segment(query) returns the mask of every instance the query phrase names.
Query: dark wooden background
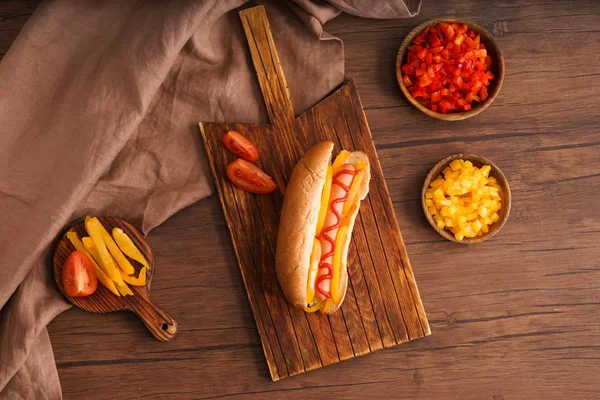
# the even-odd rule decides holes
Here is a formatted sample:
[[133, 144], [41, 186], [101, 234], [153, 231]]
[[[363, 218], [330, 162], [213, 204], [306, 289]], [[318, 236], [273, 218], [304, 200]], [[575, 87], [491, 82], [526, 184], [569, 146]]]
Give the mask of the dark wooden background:
[[[180, 212], [147, 237], [155, 253], [157, 267], [152, 296], [178, 319], [181, 331], [174, 341], [161, 345], [133, 315], [123, 313], [101, 316], [70, 309], [48, 325], [65, 398], [230, 398], [241, 399], [322, 398], [466, 398], [489, 399], [532, 398], [598, 398], [600, 391], [600, 191], [600, 1], [443, 1], [425, 0], [420, 15], [412, 20], [375, 21], [343, 15], [325, 26], [327, 31], [344, 39], [347, 75], [356, 78], [433, 333], [427, 338], [275, 383], [270, 379], [218, 199], [215, 195]], [[436, 121], [419, 113], [402, 98], [395, 81], [394, 66], [397, 48], [409, 30], [427, 18], [452, 15], [476, 20], [495, 35], [505, 55], [507, 72], [503, 89], [491, 107], [469, 121], [450, 123]], [[467, 247], [445, 241], [427, 224], [420, 207], [419, 196], [422, 180], [437, 160], [455, 152], [471, 152], [492, 158], [504, 171], [512, 186], [513, 210], [502, 232], [489, 242]], [[38, 2], [7, 1], [0, 4], [0, 53], [5, 53]]]

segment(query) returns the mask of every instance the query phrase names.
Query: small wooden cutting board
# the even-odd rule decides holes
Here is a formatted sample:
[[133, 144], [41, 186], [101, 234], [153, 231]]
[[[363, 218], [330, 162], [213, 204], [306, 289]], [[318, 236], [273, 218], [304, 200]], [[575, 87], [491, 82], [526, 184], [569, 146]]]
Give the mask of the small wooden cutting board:
[[[53, 258], [53, 269], [55, 280], [60, 291], [69, 302], [86, 311], [96, 313], [104, 313], [129, 310], [136, 314], [144, 323], [150, 332], [156, 339], [165, 342], [174, 338], [178, 329], [177, 323], [171, 315], [154, 303], [150, 297], [150, 287], [154, 271], [154, 258], [150, 247], [141, 233], [133, 226], [124, 220], [114, 217], [97, 217], [103, 226], [111, 233], [114, 227], [122, 229], [130, 238], [145, 258], [150, 266], [147, 275], [147, 281], [145, 286], [129, 286], [134, 294], [133, 296], [116, 296], [99, 282], [97, 289], [93, 294], [83, 297], [70, 297], [65, 293], [62, 282], [62, 269], [68, 256], [76, 249], [67, 236], [67, 232], [75, 232], [80, 239], [88, 235], [83, 221], [73, 225], [62, 235], [56, 247]], [[136, 270], [136, 275], [140, 273], [141, 266], [135, 260], [129, 259]]]
[[[353, 80], [347, 82], [315, 106], [296, 119], [286, 81], [275, 47], [264, 7], [260, 6], [243, 10], [240, 14], [271, 124], [200, 123], [200, 129], [214, 177], [272, 378], [277, 380], [429, 335], [430, 329], [421, 300], [357, 89]], [[332, 315], [309, 314], [287, 303], [276, 278], [274, 256], [279, 215], [287, 181], [295, 165], [305, 151], [321, 140], [331, 140], [335, 143], [334, 155], [343, 149], [364, 151], [370, 159], [372, 178], [369, 195], [362, 203], [353, 234], [348, 257], [349, 283], [346, 298], [340, 310]], [[226, 151], [220, 139], [229, 130], [240, 132], [257, 146], [261, 155], [257, 164], [276, 181], [279, 189], [269, 195], [257, 195], [245, 192], [231, 184], [226, 175], [226, 167], [235, 157]]]

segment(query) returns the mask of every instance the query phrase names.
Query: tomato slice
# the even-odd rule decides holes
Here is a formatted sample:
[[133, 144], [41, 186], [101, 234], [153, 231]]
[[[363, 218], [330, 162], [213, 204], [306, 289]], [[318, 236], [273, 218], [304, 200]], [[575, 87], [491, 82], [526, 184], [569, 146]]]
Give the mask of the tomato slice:
[[259, 156], [258, 151], [254, 145], [247, 139], [242, 135], [235, 131], [229, 131], [222, 137], [222, 141], [228, 151], [242, 158], [251, 162], [255, 162]]
[[74, 251], [69, 256], [65, 262], [62, 269], [62, 281], [64, 292], [71, 297], [83, 297], [93, 294], [97, 288], [97, 278], [95, 274], [94, 267], [87, 255], [79, 251]]
[[269, 175], [268, 175], [258, 167], [243, 159], [237, 159], [228, 165], [226, 171], [228, 177], [235, 185], [241, 189], [252, 193], [261, 194], [267, 194], [273, 192], [277, 186], [273, 181]]

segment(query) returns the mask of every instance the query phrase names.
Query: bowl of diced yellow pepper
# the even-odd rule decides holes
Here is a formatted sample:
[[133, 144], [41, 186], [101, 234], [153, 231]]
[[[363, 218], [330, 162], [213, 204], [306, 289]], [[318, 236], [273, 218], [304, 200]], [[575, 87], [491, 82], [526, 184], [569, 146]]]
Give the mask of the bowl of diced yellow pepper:
[[438, 233], [445, 238], [455, 243], [470, 244], [481, 242], [490, 238], [496, 234], [504, 224], [510, 212], [511, 204], [511, 196], [509, 184], [505, 176], [499, 168], [487, 158], [472, 154], [464, 154], [460, 153], [445, 158], [435, 165], [426, 178], [422, 190], [422, 204], [427, 220]]

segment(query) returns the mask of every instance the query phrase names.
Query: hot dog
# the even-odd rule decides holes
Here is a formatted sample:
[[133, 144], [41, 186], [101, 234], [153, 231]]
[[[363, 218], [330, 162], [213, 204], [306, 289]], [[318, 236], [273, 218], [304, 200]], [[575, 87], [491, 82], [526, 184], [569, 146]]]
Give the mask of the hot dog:
[[361, 201], [366, 197], [369, 188], [370, 172], [369, 160], [365, 154], [358, 151], [354, 152], [342, 151], [331, 164], [331, 160], [334, 144], [329, 141], [323, 141], [310, 148], [300, 160], [294, 169], [287, 185], [280, 217], [276, 249], [276, 270], [279, 283], [287, 300], [292, 304], [309, 312], [321, 311], [326, 314], [334, 313], [343, 303], [347, 287], [348, 276], [346, 263], [351, 234]]

